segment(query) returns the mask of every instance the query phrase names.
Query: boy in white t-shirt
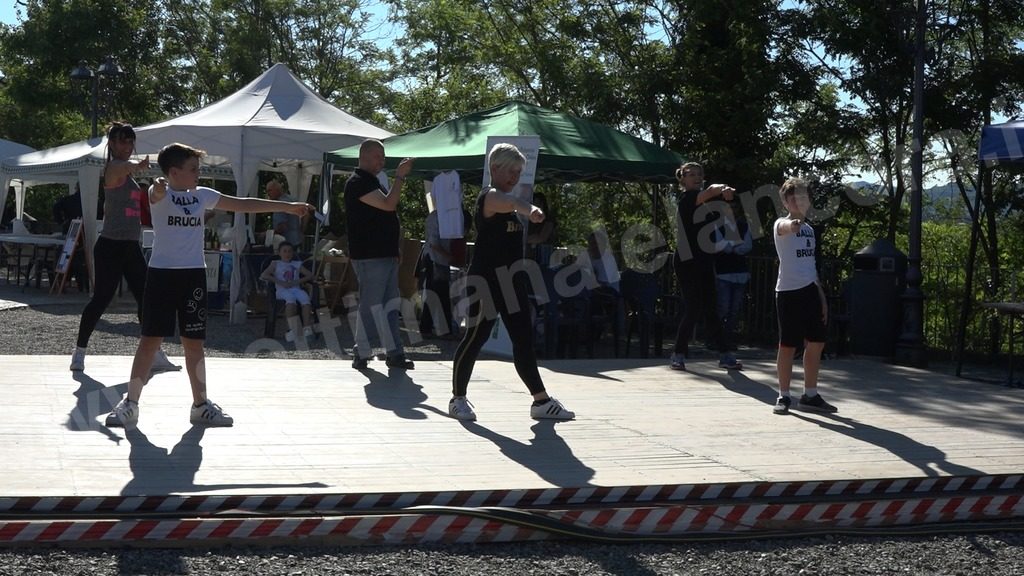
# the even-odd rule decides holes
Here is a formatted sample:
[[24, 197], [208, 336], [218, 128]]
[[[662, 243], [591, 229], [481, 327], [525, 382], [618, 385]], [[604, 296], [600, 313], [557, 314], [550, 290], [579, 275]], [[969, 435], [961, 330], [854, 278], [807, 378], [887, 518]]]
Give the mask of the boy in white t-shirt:
[[815, 257], [816, 244], [814, 230], [803, 220], [811, 204], [806, 181], [798, 178], [790, 178], [781, 187], [779, 193], [788, 214], [774, 222], [774, 239], [779, 261], [779, 271], [776, 289], [779, 338], [777, 361], [777, 373], [780, 389], [780, 395], [773, 409], [774, 414], [787, 414], [791, 405], [790, 387], [795, 349], [805, 344], [803, 359], [804, 373], [804, 393], [796, 405], [803, 410], [832, 413], [838, 410], [825, 401], [816, 390], [821, 356], [825, 344], [828, 310], [825, 295], [818, 279]]
[[256, 213], [283, 212], [303, 216], [313, 211], [312, 206], [304, 203], [226, 196], [210, 188], [198, 186], [199, 162], [205, 152], [176, 142], [164, 147], [158, 157], [159, 166], [166, 177], [158, 180], [148, 191], [155, 235], [143, 298], [142, 335], [135, 355], [127, 394], [106, 418], [106, 425], [134, 428], [138, 421], [139, 409], [138, 402], [156, 353], [164, 338], [174, 336], [176, 327], [179, 331], [193, 397], [190, 420], [194, 424], [213, 426], [232, 426], [234, 420], [207, 398], [204, 358], [207, 306], [205, 263], [203, 251], [204, 212], [209, 209]]

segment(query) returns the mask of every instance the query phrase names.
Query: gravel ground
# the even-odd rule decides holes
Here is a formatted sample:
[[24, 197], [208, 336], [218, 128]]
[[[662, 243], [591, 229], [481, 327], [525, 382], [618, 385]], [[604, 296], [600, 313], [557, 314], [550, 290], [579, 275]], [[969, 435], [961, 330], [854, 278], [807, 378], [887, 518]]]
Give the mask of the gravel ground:
[[[26, 307], [0, 308], [0, 338], [5, 355], [44, 354], [71, 355], [75, 347], [79, 321], [86, 301], [85, 297], [73, 294], [61, 299], [45, 298], [32, 288], [25, 294], [6, 286], [0, 286], [0, 303], [4, 300], [31, 303]], [[337, 318], [331, 319], [334, 337], [321, 337], [309, 343], [306, 349], [297, 349], [282, 339], [286, 328], [284, 318], [278, 320], [276, 341], [263, 338], [264, 316], [253, 315], [242, 325], [231, 325], [225, 313], [212, 313], [208, 320], [206, 355], [212, 357], [237, 357], [248, 356], [317, 359], [348, 358], [354, 340], [347, 323]], [[109, 307], [102, 317], [89, 342], [89, 354], [134, 356], [140, 332], [135, 303], [126, 293]], [[450, 359], [457, 343], [453, 340], [423, 340], [416, 334], [405, 331], [410, 340], [405, 343], [406, 352], [412, 359]], [[165, 342], [164, 349], [169, 356], [181, 358], [184, 352], [175, 337]]]
[[120, 576], [170, 574], [211, 575], [422, 575], [444, 574], [509, 576], [536, 575], [552, 576], [647, 575], [695, 574], [712, 576], [821, 574], [838, 575], [979, 575], [1006, 576], [1024, 573], [1024, 539], [1020, 533], [997, 533], [992, 535], [903, 537], [896, 539], [852, 537], [834, 537], [670, 545], [602, 545], [556, 542], [520, 544], [465, 545], [436, 547], [327, 548], [323, 547], [226, 548], [210, 550], [123, 549], [119, 550], [0, 550], [0, 575]]
[[[559, 542], [513, 544], [354, 548], [334, 547], [282, 547], [191, 549], [126, 548], [96, 550], [43, 547], [0, 550], [0, 576], [43, 575], [148, 575], [152, 574], [237, 575], [411, 575], [415, 574], [562, 575], [657, 575], [680, 574], [724, 575], [801, 574], [870, 575], [912, 574], [973, 575], [1000, 575], [1024, 574], [1024, 535], [1015, 531], [986, 534], [857, 537], [843, 536], [667, 545], [613, 545]], [[84, 299], [74, 294], [57, 299], [45, 298], [31, 288], [23, 295], [19, 289], [0, 285], [0, 341], [6, 354], [71, 354]], [[128, 296], [114, 304], [104, 316], [89, 346], [93, 354], [133, 355], [139, 334], [133, 303]], [[215, 357], [240, 357], [262, 338], [263, 319], [251, 319], [243, 326], [229, 326], [226, 316], [213, 316], [210, 321], [206, 354]], [[336, 349], [349, 350], [352, 336], [344, 325], [336, 330], [338, 344], [332, 345], [327, 338], [302, 351], [288, 345], [261, 354], [292, 358], [337, 358]], [[412, 359], [450, 359], [456, 342], [433, 340], [410, 344], [406, 349]], [[164, 347], [171, 356], [182, 356], [180, 344], [169, 341]], [[2, 300], [30, 302], [33, 306], [5, 309]]]

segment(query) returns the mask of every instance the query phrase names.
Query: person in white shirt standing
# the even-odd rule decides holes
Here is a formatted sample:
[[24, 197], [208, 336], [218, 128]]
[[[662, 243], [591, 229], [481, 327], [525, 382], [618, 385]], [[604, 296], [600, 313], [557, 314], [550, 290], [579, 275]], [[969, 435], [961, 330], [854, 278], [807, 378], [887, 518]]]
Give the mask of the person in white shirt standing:
[[805, 344], [803, 359], [804, 373], [804, 393], [797, 404], [800, 409], [828, 413], [837, 412], [837, 408], [824, 400], [817, 390], [820, 361], [825, 342], [828, 313], [827, 300], [818, 278], [815, 255], [816, 246], [814, 230], [805, 222], [805, 216], [811, 204], [807, 183], [800, 178], [790, 178], [781, 187], [779, 193], [788, 214], [776, 220], [773, 227], [775, 245], [779, 260], [779, 271], [776, 289], [776, 300], [779, 331], [779, 342], [777, 360], [777, 374], [781, 393], [773, 409], [774, 414], [787, 414], [792, 404], [790, 389], [794, 355], [797, 348]]
[[134, 428], [139, 416], [139, 400], [143, 386], [148, 379], [152, 362], [164, 338], [173, 336], [179, 330], [193, 397], [190, 420], [194, 424], [213, 426], [232, 426], [234, 420], [207, 397], [204, 355], [207, 309], [205, 262], [203, 251], [204, 213], [210, 209], [255, 213], [282, 212], [303, 216], [312, 212], [312, 205], [296, 202], [291, 203], [255, 198], [239, 198], [223, 195], [214, 189], [198, 186], [200, 159], [206, 152], [177, 143], [163, 147], [157, 159], [165, 178], [158, 179], [148, 191], [155, 234], [143, 298], [142, 335], [135, 355], [127, 394], [106, 418], [106, 425]]

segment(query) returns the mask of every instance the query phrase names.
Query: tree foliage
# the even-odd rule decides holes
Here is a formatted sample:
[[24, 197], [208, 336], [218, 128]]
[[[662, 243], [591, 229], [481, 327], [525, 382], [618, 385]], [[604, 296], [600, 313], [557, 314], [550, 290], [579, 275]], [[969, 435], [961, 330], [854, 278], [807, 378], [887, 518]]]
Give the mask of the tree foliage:
[[79, 112], [90, 107], [89, 86], [77, 86], [68, 76], [72, 68], [82, 61], [96, 70], [106, 57], [114, 57], [126, 73], [122, 77], [101, 79], [100, 87], [117, 93], [118, 97], [100, 111], [102, 121], [117, 117], [154, 119], [151, 103], [157, 80], [159, 57], [151, 48], [151, 38], [156, 35], [158, 24], [150, 17], [157, 5], [157, 0], [143, 0], [124, 6], [108, 2], [85, 0], [50, 1], [28, 0], [25, 6], [25, 19], [22, 26], [0, 30], [0, 65], [10, 80], [3, 96], [6, 103], [0, 110], [0, 122], [5, 138], [25, 143], [34, 147], [46, 147], [89, 136], [89, 123]]
[[[1020, 114], [1024, 106], [1024, 13], [1018, 0], [928, 0], [925, 142], [912, 142], [912, 81], [916, 0], [165, 0], [139, 0], [128, 4], [96, 0], [18, 0], [22, 23], [0, 27], [0, 66], [9, 81], [0, 88], [0, 137], [42, 148], [88, 136], [84, 87], [69, 80], [68, 73], [80, 60], [94, 68], [111, 55], [126, 73], [101, 85], [113, 96], [99, 119], [125, 118], [139, 125], [188, 112], [228, 95], [276, 62], [283, 62], [323, 97], [357, 116], [397, 132], [426, 126], [512, 99], [520, 99], [608, 124], [705, 163], [708, 177], [750, 192], [780, 183], [785, 176], [800, 175], [819, 180], [828, 241], [837, 257], [846, 257], [867, 237], [885, 236], [902, 242], [910, 183], [909, 158], [914, 145], [924, 149], [928, 173], [959, 183], [963, 205], [974, 211], [977, 190], [982, 255], [991, 271], [1013, 263], [1022, 239], [998, 232], [998, 224], [1019, 221], [1021, 176], [999, 172], [981, 179], [976, 164], [977, 139], [983, 124]], [[668, 190], [628, 184], [575, 184], [545, 189], [564, 226], [563, 239], [580, 244], [593, 226], [605, 226], [616, 242], [630, 226], [655, 219], [670, 238]], [[861, 178], [882, 183], [883, 198], [861, 204], [839, 184]], [[402, 216], [407, 230], [421, 230], [424, 204], [415, 194]], [[761, 202], [757, 218], [770, 222], [775, 205]]]

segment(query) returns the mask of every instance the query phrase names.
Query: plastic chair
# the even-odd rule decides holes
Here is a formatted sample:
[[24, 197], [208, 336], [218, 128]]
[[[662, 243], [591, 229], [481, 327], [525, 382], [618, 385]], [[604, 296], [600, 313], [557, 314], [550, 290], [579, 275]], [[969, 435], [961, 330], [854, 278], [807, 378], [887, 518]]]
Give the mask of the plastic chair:
[[678, 324], [680, 303], [678, 297], [662, 294], [659, 277], [653, 273], [645, 273], [632, 270], [622, 272], [621, 279], [622, 295], [625, 301], [627, 325], [625, 340], [625, 356], [629, 357], [633, 334], [638, 335], [641, 358], [649, 357], [650, 341], [653, 332], [655, 355], [660, 357], [662, 353], [665, 327]]
[[[557, 353], [559, 357], [576, 358], [579, 346], [583, 344], [589, 357], [593, 358], [595, 345], [599, 342], [606, 326], [610, 326], [612, 331], [614, 356], [618, 358], [620, 316], [624, 307], [622, 298], [610, 290], [599, 289], [595, 290], [584, 289], [578, 294], [567, 297], [557, 296], [553, 289], [548, 292], [558, 297], [554, 304], [557, 320]], [[568, 285], [573, 286], [580, 284], [582, 272], [577, 269], [566, 280]]]

